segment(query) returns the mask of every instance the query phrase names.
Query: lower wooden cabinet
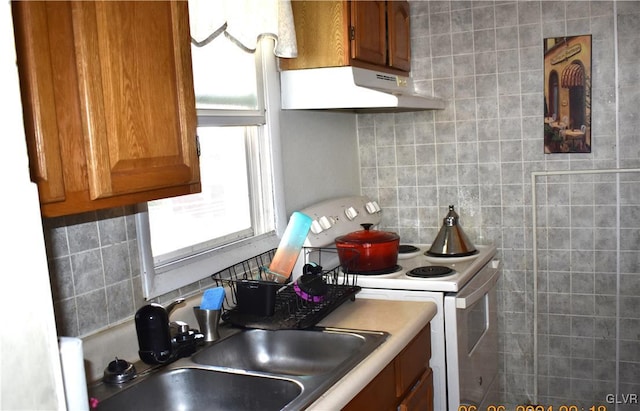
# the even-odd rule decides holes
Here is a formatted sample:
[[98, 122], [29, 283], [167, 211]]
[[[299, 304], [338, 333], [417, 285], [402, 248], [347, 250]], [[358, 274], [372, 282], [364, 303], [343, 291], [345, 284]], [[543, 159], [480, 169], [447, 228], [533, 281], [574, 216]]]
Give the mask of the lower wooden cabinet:
[[425, 372], [418, 382], [414, 386], [406, 396], [404, 400], [399, 404], [399, 410], [402, 411], [433, 410], [433, 372], [429, 367]]
[[395, 392], [395, 379], [394, 362], [391, 362], [343, 409], [347, 411], [370, 410], [395, 410], [397, 405], [397, 400]]
[[347, 411], [374, 410], [429, 411], [433, 410], [433, 376], [432, 371], [429, 367], [429, 362], [431, 355], [430, 334], [430, 325], [426, 325], [418, 334], [366, 387], [343, 408]]

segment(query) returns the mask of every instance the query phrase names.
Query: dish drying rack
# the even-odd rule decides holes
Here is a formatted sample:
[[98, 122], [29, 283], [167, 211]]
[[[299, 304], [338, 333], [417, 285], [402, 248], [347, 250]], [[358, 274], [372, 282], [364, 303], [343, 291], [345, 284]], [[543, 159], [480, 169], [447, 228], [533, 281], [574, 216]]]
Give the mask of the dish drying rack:
[[[349, 299], [355, 300], [355, 296], [361, 289], [356, 283], [355, 277], [342, 271], [340, 265], [332, 269], [322, 271], [322, 277], [327, 285], [327, 292], [319, 302], [308, 301], [302, 298], [296, 293], [293, 282], [280, 284], [269, 281], [266, 270], [277, 249], [273, 249], [241, 262], [211, 275], [212, 279], [216, 285], [224, 287], [226, 292], [224, 302], [222, 306], [222, 317], [223, 321], [237, 326], [272, 330], [283, 329], [305, 329], [313, 326], [338, 307]], [[248, 313], [238, 305], [238, 289], [248, 282], [259, 287], [275, 287], [275, 303], [273, 307], [273, 315], [267, 315]], [[324, 255], [337, 253], [336, 248], [303, 248], [304, 256], [312, 255], [317, 258], [317, 263], [321, 265]], [[261, 305], [270, 303], [266, 301], [252, 301], [251, 304]], [[269, 292], [265, 292], [265, 296], [257, 295], [256, 299], [269, 298]]]

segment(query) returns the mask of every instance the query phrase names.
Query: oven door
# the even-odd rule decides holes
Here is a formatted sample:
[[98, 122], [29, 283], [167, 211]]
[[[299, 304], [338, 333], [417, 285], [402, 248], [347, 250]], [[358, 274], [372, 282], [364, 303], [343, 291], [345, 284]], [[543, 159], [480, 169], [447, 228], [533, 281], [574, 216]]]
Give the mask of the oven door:
[[497, 302], [496, 284], [501, 275], [501, 261], [493, 260], [486, 265], [456, 294], [448, 294], [445, 298], [445, 322], [449, 410], [457, 410], [460, 405], [480, 405], [494, 394], [488, 395], [493, 382], [497, 375], [498, 365]]

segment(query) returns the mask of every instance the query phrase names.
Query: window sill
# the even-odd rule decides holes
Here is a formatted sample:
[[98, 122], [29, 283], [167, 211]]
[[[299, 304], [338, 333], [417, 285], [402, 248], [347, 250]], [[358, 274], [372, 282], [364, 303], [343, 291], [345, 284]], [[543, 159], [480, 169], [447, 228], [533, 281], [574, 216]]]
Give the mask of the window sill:
[[279, 239], [274, 231], [254, 238], [243, 240], [179, 261], [158, 268], [148, 267], [143, 263], [142, 283], [143, 287], [143, 294], [146, 299], [154, 298], [206, 278], [215, 273], [244, 260], [277, 247], [279, 243]]

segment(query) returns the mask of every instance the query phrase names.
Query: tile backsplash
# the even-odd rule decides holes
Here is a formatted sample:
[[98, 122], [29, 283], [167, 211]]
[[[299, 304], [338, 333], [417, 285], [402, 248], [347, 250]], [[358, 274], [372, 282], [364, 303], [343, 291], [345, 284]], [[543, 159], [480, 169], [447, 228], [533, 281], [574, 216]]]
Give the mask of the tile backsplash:
[[[638, 393], [640, 377], [640, 321], [637, 313], [640, 306], [640, 201], [634, 193], [640, 192], [640, 174], [621, 176], [621, 185], [614, 175], [548, 177], [536, 180], [537, 206], [545, 213], [537, 229], [540, 266], [538, 272], [539, 294], [533, 295], [532, 171], [607, 169], [640, 167], [640, 118], [636, 113], [640, 102], [640, 79], [637, 68], [640, 58], [640, 2], [615, 1], [412, 1], [412, 76], [419, 90], [445, 98], [449, 103], [444, 111], [357, 115], [362, 193], [378, 199], [384, 210], [383, 228], [398, 232], [405, 241], [432, 242], [451, 203], [455, 205], [466, 233], [477, 242], [495, 242], [505, 266], [500, 286], [500, 383], [504, 401], [510, 405], [532, 402], [587, 405], [587, 400], [606, 404], [606, 393]], [[592, 34], [592, 107], [593, 146], [590, 154], [543, 154], [543, 37]], [[534, 361], [534, 301], [538, 298], [538, 353]], [[624, 285], [618, 292], [610, 286], [618, 280]], [[624, 219], [623, 225], [616, 231], [616, 216]], [[620, 404], [618, 410], [630, 409], [637, 404]]]
[[53, 296], [59, 335], [79, 336], [87, 334], [110, 324], [114, 324], [132, 315], [137, 302], [141, 299], [140, 275], [135, 234], [135, 223], [131, 208], [120, 208], [50, 219], [45, 219], [45, 238], [48, 252]]
[[[137, 245], [134, 207], [121, 207], [112, 209], [44, 220], [44, 227], [58, 335], [75, 336], [84, 336], [132, 318], [138, 308], [147, 303], [142, 294], [142, 290], [138, 249]], [[177, 297], [188, 296], [204, 289], [211, 281], [207, 279], [159, 297], [150, 301], [165, 303]]]
[[[640, 171], [632, 173], [615, 173], [538, 176], [536, 185], [538, 286], [538, 381], [540, 396], [546, 402], [579, 404], [587, 409], [592, 403], [606, 405], [607, 394], [640, 392], [640, 264]], [[619, 409], [633, 409], [637, 404], [622, 404]]]

